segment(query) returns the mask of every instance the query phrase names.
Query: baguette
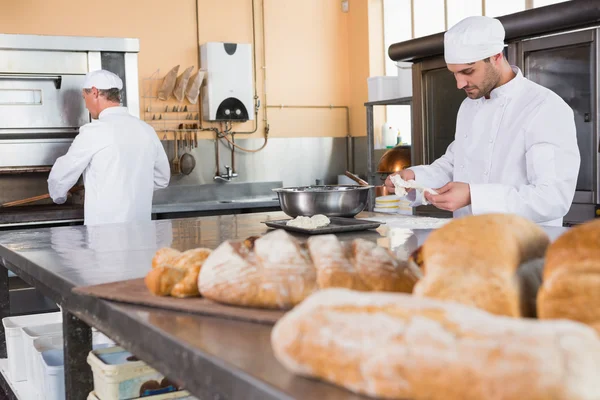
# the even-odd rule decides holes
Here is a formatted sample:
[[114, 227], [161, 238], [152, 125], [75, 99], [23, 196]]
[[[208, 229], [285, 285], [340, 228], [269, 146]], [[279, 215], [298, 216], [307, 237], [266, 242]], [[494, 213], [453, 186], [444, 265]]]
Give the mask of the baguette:
[[543, 274], [543, 283], [538, 294], [538, 316], [542, 319], [564, 318], [582, 322], [589, 325], [600, 332], [600, 219], [580, 225], [569, 230], [558, 238], [549, 248], [546, 257]]
[[600, 339], [594, 331], [585, 325], [569, 321], [539, 321], [496, 316], [471, 307], [397, 293], [369, 293], [338, 289], [327, 289], [314, 294], [279, 320], [272, 331], [271, 341], [275, 356], [290, 371], [300, 375], [319, 378], [344, 387], [354, 392], [387, 399], [438, 400], [600, 400]]

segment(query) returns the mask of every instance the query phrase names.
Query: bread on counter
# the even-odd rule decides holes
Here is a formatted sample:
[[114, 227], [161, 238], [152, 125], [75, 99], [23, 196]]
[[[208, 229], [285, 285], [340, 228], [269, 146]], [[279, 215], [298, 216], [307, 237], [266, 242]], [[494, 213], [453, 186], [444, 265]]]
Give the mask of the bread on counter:
[[308, 241], [308, 247], [311, 258], [317, 271], [317, 284], [320, 289], [335, 287], [364, 291], [390, 291], [411, 293], [421, 271], [411, 269], [407, 263], [396, 258], [389, 250], [374, 243], [363, 239], [356, 239], [351, 242], [340, 242], [335, 235], [319, 235], [310, 237]]
[[302, 243], [283, 230], [275, 230], [259, 238], [251, 238], [244, 241], [227, 241], [217, 248], [205, 262], [200, 273], [198, 286], [202, 295], [210, 299], [226, 304], [262, 308], [290, 309], [316, 290], [332, 287], [339, 287], [364, 291], [392, 291], [411, 292], [420, 271], [410, 269], [407, 263], [396, 259], [390, 251], [367, 240], [359, 239], [343, 243], [334, 235], [317, 235], [309, 238], [306, 243]]
[[145, 283], [150, 292], [159, 296], [170, 296], [182, 298], [196, 296], [200, 294], [198, 288], [198, 276], [204, 262], [210, 254], [212, 250], [205, 248], [200, 248], [188, 250], [182, 253], [174, 249], [166, 248], [157, 250], [152, 262], [152, 270], [145, 276]]
[[555, 240], [547, 250], [543, 274], [543, 283], [538, 294], [538, 317], [542, 319], [564, 318], [582, 322], [594, 328], [600, 333], [600, 219], [574, 227]]
[[569, 321], [543, 321], [496, 316], [471, 307], [398, 293], [368, 293], [339, 289], [330, 289], [316, 292], [279, 320], [272, 331], [271, 341], [276, 358], [291, 372], [328, 381], [358, 393], [389, 399], [434, 400], [598, 400], [600, 396], [600, 339], [594, 331], [585, 325]]
[[316, 273], [306, 249], [294, 238], [282, 230], [276, 230], [256, 239], [254, 238], [244, 241], [226, 241], [217, 248], [205, 262], [198, 278], [198, 286], [202, 295], [212, 300], [232, 305], [262, 308], [283, 309], [291, 308], [316, 290]]
[[424, 275], [415, 286], [413, 293], [417, 296], [453, 301], [480, 308], [494, 314], [517, 317], [522, 316], [534, 317], [535, 309], [528, 307], [527, 297], [535, 297], [535, 291], [530, 294], [521, 293], [517, 272], [522, 264], [543, 257], [549, 242], [549, 238], [542, 229], [532, 222], [519, 216], [507, 214], [487, 214], [457, 218], [430, 234], [423, 245], [412, 258], [421, 268]]
[[152, 260], [152, 269], [166, 264], [172, 264], [175, 259], [181, 255], [181, 252], [173, 248], [165, 247], [157, 250]]

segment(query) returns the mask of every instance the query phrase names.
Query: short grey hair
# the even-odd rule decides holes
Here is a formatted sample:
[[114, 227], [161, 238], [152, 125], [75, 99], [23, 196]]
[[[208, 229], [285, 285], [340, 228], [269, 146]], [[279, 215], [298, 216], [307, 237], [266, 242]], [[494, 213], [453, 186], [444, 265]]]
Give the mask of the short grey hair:
[[[121, 94], [119, 89], [115, 88], [110, 88], [112, 89], [104, 89], [102, 90], [98, 89], [99, 95], [106, 98], [109, 101], [113, 102], [120, 103], [121, 99]], [[89, 94], [91, 91], [91, 89], [84, 89], [85, 92]]]

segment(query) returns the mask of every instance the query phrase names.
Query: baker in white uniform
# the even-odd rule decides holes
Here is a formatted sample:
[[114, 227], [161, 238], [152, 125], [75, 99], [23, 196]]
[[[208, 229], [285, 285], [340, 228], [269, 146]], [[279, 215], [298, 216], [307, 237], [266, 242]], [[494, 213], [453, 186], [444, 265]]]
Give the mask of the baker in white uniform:
[[139, 221], [149, 221], [151, 217], [152, 200], [154, 189], [167, 187], [170, 179], [170, 165], [161, 143], [152, 127], [139, 119], [129, 114], [127, 108], [120, 106], [120, 91], [123, 86], [122, 80], [112, 72], [100, 70], [91, 72], [86, 77], [83, 89], [83, 98], [93, 120], [80, 128], [80, 132], [74, 140], [67, 153], [56, 161], [50, 173], [48, 181], [49, 193], [54, 202], [60, 204], [65, 202], [68, 192], [83, 173], [85, 189], [85, 225], [93, 225]]
[[[517, 67], [510, 66], [503, 54], [505, 32], [500, 20], [478, 16], [464, 19], [447, 31], [444, 37], [444, 54], [447, 67], [455, 77], [458, 89], [465, 90], [467, 97], [458, 110], [455, 138], [443, 156], [430, 165], [412, 167], [399, 173], [404, 180], [414, 179], [419, 185], [436, 189], [438, 195], [411, 190], [408, 197], [414, 207], [423, 204], [424, 200], [443, 210], [453, 211], [455, 217], [495, 212], [519, 214], [543, 225], [561, 226], [563, 218], [570, 208], [575, 192], [580, 162], [573, 111], [557, 94], [525, 78]], [[392, 191], [394, 186], [388, 177], [386, 184]]]

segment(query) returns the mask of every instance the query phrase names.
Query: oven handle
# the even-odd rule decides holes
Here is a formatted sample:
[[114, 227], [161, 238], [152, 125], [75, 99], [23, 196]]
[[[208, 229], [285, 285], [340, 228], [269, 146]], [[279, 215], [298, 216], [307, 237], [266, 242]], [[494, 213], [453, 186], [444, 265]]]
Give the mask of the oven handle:
[[4, 79], [15, 80], [52, 80], [54, 83], [56, 89], [60, 89], [62, 82], [62, 76], [58, 75], [44, 75], [22, 74], [0, 74], [0, 80]]

